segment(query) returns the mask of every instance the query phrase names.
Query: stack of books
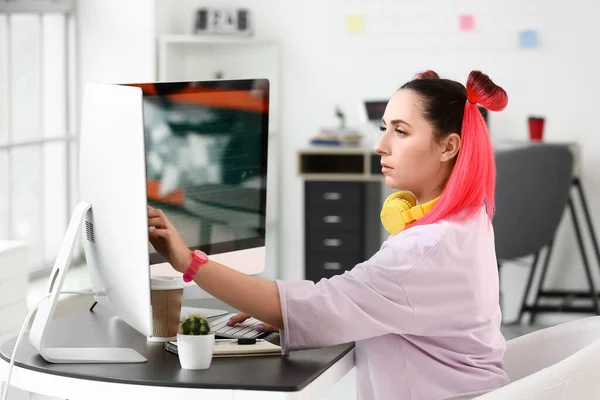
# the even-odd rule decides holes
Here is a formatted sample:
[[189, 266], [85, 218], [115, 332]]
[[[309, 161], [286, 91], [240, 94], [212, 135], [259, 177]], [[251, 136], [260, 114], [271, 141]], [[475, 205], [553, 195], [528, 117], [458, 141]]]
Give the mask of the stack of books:
[[357, 131], [344, 129], [322, 129], [319, 134], [312, 138], [310, 142], [311, 145], [340, 146], [360, 146], [363, 137]]

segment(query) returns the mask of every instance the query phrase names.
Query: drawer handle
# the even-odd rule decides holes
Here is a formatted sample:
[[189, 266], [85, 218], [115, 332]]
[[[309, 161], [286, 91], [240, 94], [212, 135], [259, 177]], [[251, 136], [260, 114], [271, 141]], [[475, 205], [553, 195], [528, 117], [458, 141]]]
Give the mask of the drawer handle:
[[325, 223], [337, 223], [341, 222], [342, 218], [340, 216], [334, 215], [327, 215], [329, 216], [324, 216], [324, 218], [323, 219]]
[[326, 270], [340, 270], [342, 266], [341, 267], [341, 263], [337, 262], [326, 262], [323, 264], [323, 268]]
[[326, 200], [341, 200], [342, 196], [341, 193], [337, 192], [327, 192], [323, 194], [323, 198]]
[[342, 242], [342, 240], [340, 239], [324, 239], [323, 244], [328, 247], [337, 247], [341, 246]]

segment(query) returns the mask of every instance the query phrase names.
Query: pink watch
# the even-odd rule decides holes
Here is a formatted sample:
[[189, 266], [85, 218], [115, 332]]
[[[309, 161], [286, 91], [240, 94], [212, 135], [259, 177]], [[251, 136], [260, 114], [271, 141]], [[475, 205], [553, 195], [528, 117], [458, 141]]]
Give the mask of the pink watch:
[[208, 262], [208, 256], [203, 252], [199, 250], [194, 250], [192, 253], [192, 260], [189, 266], [185, 272], [183, 276], [183, 281], [187, 283], [192, 281], [200, 266]]

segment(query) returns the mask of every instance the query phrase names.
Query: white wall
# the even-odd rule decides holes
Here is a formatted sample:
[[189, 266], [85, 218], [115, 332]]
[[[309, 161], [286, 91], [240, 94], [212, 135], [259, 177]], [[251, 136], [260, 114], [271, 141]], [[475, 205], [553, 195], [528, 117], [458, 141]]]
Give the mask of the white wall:
[[[276, 34], [283, 43], [283, 90], [282, 175], [284, 211], [282, 217], [284, 278], [301, 278], [303, 261], [303, 230], [302, 185], [297, 176], [296, 153], [321, 126], [334, 124], [333, 107], [339, 103], [348, 113], [349, 123], [357, 123], [357, 118], [352, 112], [362, 97], [388, 97], [402, 83], [422, 69], [433, 68], [443, 75], [464, 82], [471, 69], [482, 69], [509, 92], [510, 104], [504, 112], [491, 115], [491, 134], [496, 138], [527, 138], [526, 115], [540, 112], [548, 117], [546, 136], [551, 141], [579, 141], [583, 146], [583, 176], [595, 221], [600, 221], [600, 210], [592, 206], [600, 200], [600, 181], [594, 173], [600, 162], [600, 138], [592, 133], [598, 124], [598, 114], [595, 110], [594, 73], [600, 65], [593, 39], [600, 31], [594, 17], [600, 6], [589, 0], [577, 0], [567, 3], [559, 1], [463, 1], [458, 3], [441, 1], [416, 2], [378, 1], [308, 1], [288, 3], [285, 12], [273, 2], [262, 0], [253, 7], [259, 15], [259, 32], [268, 33], [277, 28]], [[565, 264], [579, 265], [577, 254], [573, 254], [574, 242], [568, 224], [561, 233], [555, 255], [555, 267]], [[533, 27], [540, 31], [541, 49], [532, 51], [520, 50], [517, 46], [517, 31]], [[359, 10], [365, 15], [366, 29], [359, 35], [353, 36], [346, 33], [343, 26], [345, 13]], [[455, 31], [459, 12], [471, 12], [477, 14], [477, 33], [461, 34]], [[555, 281], [579, 281], [578, 268], [556, 268], [564, 272], [555, 276]]]
[[[213, 2], [213, 4], [251, 7], [257, 20], [257, 37], [278, 38], [282, 43], [283, 57], [281, 157], [281, 278], [292, 279], [303, 278], [303, 184], [297, 177], [296, 153], [320, 127], [336, 124], [333, 109], [337, 103], [347, 112], [349, 125], [359, 123], [354, 111], [363, 97], [389, 97], [396, 88], [419, 71], [432, 68], [444, 76], [465, 82], [470, 69], [481, 69], [507, 90], [510, 100], [506, 111], [491, 114], [491, 133], [494, 138], [527, 138], [526, 116], [533, 113], [547, 115], [546, 139], [550, 141], [577, 141], [583, 145], [583, 178], [594, 219], [600, 224], [600, 210], [593, 206], [600, 201], [600, 177], [595, 174], [600, 164], [600, 136], [595, 134], [599, 116], [596, 111], [595, 76], [600, 66], [595, 38], [600, 37], [600, 29], [595, 16], [600, 10], [600, 5], [592, 0], [575, 0], [568, 2], [555, 0], [503, 1], [483, 0], [404, 2], [389, 0], [312, 0], [285, 2], [275, 0], [231, 1]], [[166, 0], [156, 0], [153, 7], [148, 1], [104, 2], [84, 0], [80, 2], [82, 39], [82, 81], [91, 77], [110, 79], [147, 79], [154, 74], [153, 51], [148, 35], [155, 31], [161, 33], [191, 33], [194, 9], [207, 2], [189, 0], [178, 2], [176, 8]], [[583, 276], [570, 224], [562, 224], [549, 281], [560, 286], [581, 286]], [[517, 305], [522, 288], [520, 282], [529, 270], [521, 267], [508, 267], [504, 276], [507, 303]], [[520, 50], [517, 45], [517, 31], [531, 28], [539, 30], [541, 46], [536, 50]], [[344, 15], [355, 11], [363, 14], [366, 24], [364, 30], [354, 36], [344, 29]], [[458, 14], [475, 13], [477, 20], [476, 32], [458, 33]], [[367, 133], [367, 144], [372, 145], [377, 133]], [[139, 25], [130, 31], [133, 21]], [[99, 12], [95, 7], [104, 4]]]

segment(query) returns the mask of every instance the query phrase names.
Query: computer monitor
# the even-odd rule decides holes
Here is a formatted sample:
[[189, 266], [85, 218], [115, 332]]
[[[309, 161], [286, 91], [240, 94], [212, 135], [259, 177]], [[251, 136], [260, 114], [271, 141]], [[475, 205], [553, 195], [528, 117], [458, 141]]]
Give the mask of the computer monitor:
[[363, 123], [368, 123], [380, 125], [383, 116], [389, 99], [370, 99], [362, 101], [359, 107], [359, 120]]
[[[203, 82], [178, 82], [135, 84], [143, 91], [144, 121], [148, 204], [164, 211], [190, 249], [199, 249], [210, 255], [212, 259], [237, 270], [250, 274], [261, 273], [265, 268], [265, 233], [269, 99], [269, 81], [264, 79], [249, 80], [222, 80]], [[150, 264], [165, 263], [150, 245]]]
[[[263, 80], [133, 85], [87, 84], [84, 92], [81, 125], [79, 180], [81, 200], [74, 211], [49, 280], [49, 298], [39, 307], [29, 335], [30, 342], [43, 358], [52, 363], [121, 363], [144, 362], [145, 358], [133, 349], [111, 348], [50, 348], [45, 340], [81, 228], [85, 225], [84, 248], [95, 300], [142, 334], [150, 337], [152, 333], [152, 309], [150, 291], [150, 261], [147, 219], [147, 205], [156, 200], [172, 208], [167, 212], [185, 236], [184, 222], [178, 222], [179, 213], [189, 217], [181, 221], [195, 221], [192, 216], [211, 209], [200, 217], [220, 227], [224, 224], [216, 212], [248, 212], [250, 193], [261, 194], [252, 202], [254, 219], [227, 221], [234, 231], [239, 226], [239, 233], [230, 240], [224, 240], [220, 233], [211, 233], [207, 242], [198, 242], [196, 247], [205, 249], [209, 254], [218, 253], [231, 267], [247, 272], [261, 271], [264, 267], [264, 219], [266, 204], [266, 147], [268, 119], [268, 82]], [[214, 114], [239, 114], [241, 109], [249, 115], [235, 120], [236, 129], [230, 129], [231, 135], [249, 133], [245, 140], [230, 136], [224, 149], [205, 148], [202, 154], [195, 152], [189, 165], [202, 165], [209, 170], [207, 179], [197, 181], [189, 175], [181, 176], [178, 184], [172, 184], [172, 169], [165, 168], [159, 173], [147, 166], [152, 165], [153, 152], [180, 154], [167, 143], [156, 142], [150, 119], [155, 117], [149, 107], [154, 102], [169, 110], [182, 108], [188, 110], [187, 117], [177, 120], [178, 114], [171, 114], [165, 121], [178, 132], [170, 139], [178, 141], [197, 128], [197, 120], [215, 121]], [[181, 182], [200, 182], [202, 190], [192, 193], [191, 186]], [[216, 125], [206, 126], [209, 134], [222, 133]], [[201, 111], [196, 102], [200, 97], [208, 111]], [[210, 164], [220, 160], [221, 166], [216, 173]], [[232, 196], [243, 197], [239, 203], [229, 201]], [[216, 156], [210, 163], [202, 162], [202, 158]], [[175, 87], [179, 88], [175, 99], [171, 96]], [[197, 224], [199, 229], [207, 230], [206, 224]], [[188, 145], [192, 148], [202, 148], [193, 142]]]
[[152, 332], [152, 315], [150, 291], [146, 189], [142, 94], [139, 88], [105, 84], [87, 84], [84, 91], [81, 120], [79, 171], [80, 201], [75, 209], [65, 235], [49, 280], [48, 292], [53, 294], [39, 307], [29, 335], [31, 344], [45, 360], [55, 363], [101, 363], [144, 362], [145, 358], [133, 349], [99, 348], [49, 348], [45, 339], [70, 262], [73, 250], [79, 242], [80, 228], [86, 229], [82, 239], [93, 292], [97, 292], [95, 300], [142, 334], [150, 336]]

